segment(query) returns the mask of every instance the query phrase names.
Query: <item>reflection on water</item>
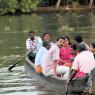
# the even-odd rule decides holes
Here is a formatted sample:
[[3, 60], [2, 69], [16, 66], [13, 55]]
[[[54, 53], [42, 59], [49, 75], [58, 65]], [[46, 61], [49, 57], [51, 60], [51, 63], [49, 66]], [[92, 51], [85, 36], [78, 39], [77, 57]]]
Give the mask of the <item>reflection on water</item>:
[[[43, 33], [46, 32], [51, 32], [52, 34], [52, 39], [54, 42], [56, 38], [60, 35], [66, 35], [70, 36], [72, 42], [74, 39], [75, 34], [79, 33], [84, 37], [84, 41], [88, 43], [88, 44], [94, 41], [95, 35], [95, 12], [84, 12], [70, 13], [72, 12], [65, 13], [63, 12], [59, 14], [33, 14], [29, 15], [13, 16], [0, 16], [0, 95], [4, 95], [2, 94], [9, 95], [50, 95], [55, 95], [59, 91], [53, 92], [52, 88], [51, 90], [49, 90], [43, 86], [39, 82], [35, 77], [34, 74], [32, 78], [30, 78], [26, 77], [24, 70], [24, 68], [22, 65], [24, 64], [24, 60], [16, 66], [13, 70], [13, 72], [10, 72], [6, 69], [12, 64], [13, 64], [19, 60], [22, 59], [26, 52], [25, 45], [25, 41], [27, 37], [27, 33], [29, 30], [33, 30], [37, 33], [35, 34], [42, 36]], [[59, 95], [61, 95], [60, 93]], [[59, 31], [60, 30], [62, 31]]]
[[34, 77], [32, 78], [31, 79], [26, 77], [24, 71], [24, 67], [22, 66], [21, 66], [14, 68], [13, 71], [14, 72], [10, 72], [6, 69], [8, 68], [4, 68], [0, 69], [0, 95], [4, 95], [2, 94], [7, 95], [29, 95], [27, 94], [32, 95], [43, 95], [44, 93], [44, 95], [48, 92], [42, 91], [41, 90], [43, 89], [40, 89], [41, 85], [40, 84]]

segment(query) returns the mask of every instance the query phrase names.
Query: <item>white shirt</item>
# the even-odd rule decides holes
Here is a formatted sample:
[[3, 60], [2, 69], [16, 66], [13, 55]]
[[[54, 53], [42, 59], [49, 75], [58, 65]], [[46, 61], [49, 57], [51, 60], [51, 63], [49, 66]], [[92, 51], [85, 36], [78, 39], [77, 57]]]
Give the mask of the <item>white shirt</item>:
[[38, 36], [37, 35], [33, 41], [29, 38], [26, 40], [26, 49], [30, 50], [31, 49], [36, 49], [38, 52], [38, 50], [42, 44], [42, 41], [40, 37]]
[[85, 44], [86, 48], [86, 50], [89, 50], [89, 48], [88, 44], [84, 43], [86, 42], [82, 42], [80, 43]]
[[91, 71], [95, 66], [95, 60], [92, 52], [88, 51], [84, 51], [82, 52], [75, 57], [72, 67], [72, 69], [78, 70], [78, 69], [82, 72], [86, 73], [90, 73]]
[[59, 60], [60, 56], [59, 58], [59, 51], [60, 51], [59, 47], [55, 44], [54, 46], [49, 49], [45, 56], [45, 63], [43, 69], [43, 73], [48, 73], [46, 72], [50, 71], [51, 67], [51, 63], [52, 64], [54, 60]]
[[44, 60], [45, 60], [45, 56], [47, 52], [48, 51], [45, 47], [41, 46], [36, 55], [35, 60], [35, 66], [36, 66], [40, 65], [42, 68], [45, 63]]

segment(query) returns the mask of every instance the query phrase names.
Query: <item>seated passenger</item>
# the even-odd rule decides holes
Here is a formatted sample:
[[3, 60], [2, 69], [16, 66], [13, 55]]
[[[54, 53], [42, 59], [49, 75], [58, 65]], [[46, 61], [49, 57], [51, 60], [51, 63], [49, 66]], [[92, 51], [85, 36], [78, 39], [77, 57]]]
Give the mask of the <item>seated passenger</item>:
[[[78, 45], [74, 44], [72, 46], [71, 44], [72, 51], [71, 49], [71, 53], [73, 57], [71, 58], [72, 60], [72, 65], [74, 60], [74, 59], [77, 55], [78, 53], [77, 46]], [[76, 72], [75, 78], [80, 78], [84, 76], [86, 74], [82, 72], [78, 69], [77, 74]]]
[[79, 45], [77, 44], [81, 43], [85, 44], [86, 48], [86, 50], [89, 50], [89, 46], [83, 41], [83, 37], [81, 35], [77, 34], [75, 37], [75, 41], [78, 43], [75, 44]]
[[46, 54], [45, 59], [45, 63], [43, 67], [43, 73], [45, 76], [49, 76], [54, 75], [56, 78], [57, 76], [57, 75], [62, 73], [63, 75], [64, 73], [63, 79], [68, 79], [69, 75], [69, 67], [63, 66], [60, 65], [59, 67], [58, 63], [60, 62], [60, 55], [59, 57], [60, 52], [60, 48], [62, 48], [65, 40], [64, 37], [60, 37], [58, 38], [57, 39], [56, 44], [52, 47], [50, 48]]
[[38, 73], [42, 73], [42, 69], [44, 64], [44, 58], [47, 52], [51, 47], [50, 43], [45, 41], [44, 41], [42, 46], [40, 48], [36, 55], [35, 60], [35, 71]]
[[48, 32], [47, 32], [43, 34], [43, 41], [45, 41], [50, 42], [51, 46], [51, 48], [54, 44], [51, 40], [52, 37], [50, 33]]
[[40, 37], [39, 36], [35, 36], [35, 32], [33, 31], [31, 31], [28, 33], [29, 37], [26, 41], [26, 48], [29, 52], [32, 51], [29, 55], [29, 59], [34, 63], [35, 56], [37, 52], [41, 45], [42, 41]]
[[86, 50], [86, 48], [85, 44], [81, 43], [79, 45], [78, 43], [77, 49], [79, 53], [77, 55], [74, 60], [73, 65], [72, 63], [72, 67], [71, 71], [72, 69], [71, 74], [69, 78], [69, 82], [74, 78], [78, 71], [79, 71], [83, 74], [85, 75], [86, 74], [92, 73], [91, 72], [95, 66], [95, 60], [92, 52]]
[[73, 58], [77, 55], [78, 51], [77, 50], [77, 45], [76, 44], [72, 44], [71, 47], [71, 53]]
[[63, 62], [59, 64], [61, 65], [70, 66], [72, 56], [71, 51], [71, 43], [69, 37], [65, 36], [64, 39], [65, 37], [65, 41], [63, 46], [60, 50], [60, 58], [61, 58]]

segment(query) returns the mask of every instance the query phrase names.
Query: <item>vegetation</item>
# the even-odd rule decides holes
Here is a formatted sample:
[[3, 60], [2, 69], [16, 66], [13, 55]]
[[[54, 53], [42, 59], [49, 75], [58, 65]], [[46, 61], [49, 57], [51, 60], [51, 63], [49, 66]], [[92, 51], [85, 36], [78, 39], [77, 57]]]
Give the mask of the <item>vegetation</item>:
[[82, 2], [86, 2], [84, 3], [88, 4], [88, 7], [91, 8], [95, 2], [94, 0], [0, 0], [0, 14], [10, 14], [25, 13], [29, 13], [33, 10], [37, 9], [38, 5], [40, 4], [44, 4], [45, 5], [46, 4], [52, 6], [50, 5], [55, 4], [55, 8], [58, 9], [59, 9], [59, 6], [63, 4], [63, 5], [67, 5], [68, 7], [69, 4], [73, 6], [74, 8], [79, 5], [80, 1]]
[[3, 14], [9, 12], [15, 13], [15, 12], [17, 8], [17, 0], [0, 0], [0, 13]]
[[74, 28], [67, 26], [69, 25], [66, 25], [62, 26], [59, 30], [58, 29], [59, 33], [63, 33], [64, 32], [65, 33], [70, 32], [74, 32]]
[[36, 9], [38, 4], [39, 4], [39, 1], [41, 0], [22, 0], [20, 4], [20, 8], [22, 12], [31, 12], [32, 9]]
[[42, 1], [40, 0], [0, 0], [0, 14], [4, 14], [9, 13], [13, 14], [18, 12], [19, 11], [24, 13], [31, 12], [31, 10], [35, 9], [36, 7], [37, 9], [37, 5]]

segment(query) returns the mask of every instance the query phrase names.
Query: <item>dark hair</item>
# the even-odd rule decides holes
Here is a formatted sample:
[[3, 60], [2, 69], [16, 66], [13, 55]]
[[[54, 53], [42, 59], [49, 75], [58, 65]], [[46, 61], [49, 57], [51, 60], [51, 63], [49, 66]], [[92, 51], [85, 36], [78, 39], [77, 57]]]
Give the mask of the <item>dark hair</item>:
[[65, 36], [64, 39], [66, 38], [69, 42], [69, 45], [71, 45], [71, 42], [69, 37], [67, 36]]
[[90, 44], [94, 47], [92, 48], [95, 48], [95, 42], [94, 42]]
[[78, 34], [78, 35], [75, 36], [75, 41], [77, 41], [77, 43], [81, 43], [83, 40], [82, 36]]
[[58, 40], [61, 39], [65, 40], [66, 39], [62, 36], [60, 37], [58, 37], [56, 41], [60, 41]]
[[77, 46], [77, 50], [81, 52], [81, 51], [85, 51], [86, 49], [86, 45], [82, 43], [79, 43]]
[[51, 36], [51, 33], [47, 32], [43, 34], [43, 37], [47, 34]]
[[72, 46], [71, 44], [71, 48], [74, 50], [77, 50], [77, 46], [78, 45], [74, 44]]
[[33, 31], [29, 31], [28, 34], [31, 33], [35, 34], [35, 32]]
[[44, 37], [48, 34], [51, 38], [51, 33], [47, 32], [43, 34], [42, 38], [44, 41]]
[[48, 47], [46, 46], [50, 44], [50, 42], [44, 41], [43, 42], [42, 46], [44, 47]]

